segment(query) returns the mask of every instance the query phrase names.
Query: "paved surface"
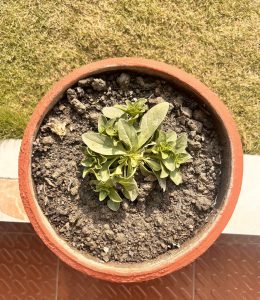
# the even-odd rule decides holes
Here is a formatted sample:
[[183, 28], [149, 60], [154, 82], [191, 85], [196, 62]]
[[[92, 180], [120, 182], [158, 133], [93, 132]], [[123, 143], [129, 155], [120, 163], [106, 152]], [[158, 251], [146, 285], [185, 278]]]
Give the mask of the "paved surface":
[[260, 255], [260, 237], [256, 236], [222, 235], [208, 251], [193, 263], [177, 272], [148, 282], [128, 284], [119, 284], [107, 282], [92, 278], [76, 271], [63, 263], [42, 243], [29, 224], [6, 223], [2, 221], [0, 228], [0, 300], [7, 300], [15, 299], [56, 300], [150, 300], [240, 300], [255, 300], [260, 299], [260, 290], [259, 281], [260, 271], [257, 265]]

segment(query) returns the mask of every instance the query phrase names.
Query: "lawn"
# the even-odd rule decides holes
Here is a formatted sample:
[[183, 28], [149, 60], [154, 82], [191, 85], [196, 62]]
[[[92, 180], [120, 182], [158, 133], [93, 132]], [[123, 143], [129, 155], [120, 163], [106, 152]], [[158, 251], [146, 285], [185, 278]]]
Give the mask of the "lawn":
[[230, 109], [238, 125], [245, 153], [260, 153], [260, 83], [259, 79], [260, 69], [259, 39], [256, 38], [260, 28], [259, 1], [255, 0], [178, 1], [160, 0], [110, 0], [96, 1], [48, 0], [42, 1], [34, 0], [0, 0], [0, 87], [0, 138], [21, 138], [28, 119], [38, 101], [56, 80], [76, 67], [98, 59], [117, 56], [138, 56], [160, 60], [177, 66], [193, 74], [217, 93]]

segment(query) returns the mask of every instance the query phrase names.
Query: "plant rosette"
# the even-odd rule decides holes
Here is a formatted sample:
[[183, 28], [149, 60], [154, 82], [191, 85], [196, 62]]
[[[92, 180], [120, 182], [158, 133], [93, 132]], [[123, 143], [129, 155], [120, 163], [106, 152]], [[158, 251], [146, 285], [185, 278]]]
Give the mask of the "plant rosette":
[[234, 210], [240, 189], [242, 177], [242, 149], [238, 133], [232, 118], [223, 103], [208, 88], [188, 74], [172, 66], [150, 60], [131, 58], [117, 58], [93, 63], [76, 70], [61, 80], [48, 92], [37, 106], [24, 133], [19, 160], [19, 182], [21, 197], [31, 223], [42, 240], [58, 257], [73, 267], [87, 274], [101, 279], [122, 282], [142, 281], [165, 275], [187, 265], [204, 252], [221, 233]]
[[91, 181], [95, 187], [95, 191], [99, 192], [99, 200], [103, 201], [108, 198], [107, 204], [110, 209], [114, 211], [118, 210], [122, 201], [121, 192], [125, 198], [131, 201], [136, 201], [138, 194], [138, 185], [135, 179], [135, 175], [138, 169], [147, 181], [153, 181], [157, 179], [159, 184], [164, 192], [166, 189], [166, 180], [168, 176], [177, 186], [182, 182], [182, 178], [180, 170], [180, 165], [185, 163], [192, 158], [186, 151], [187, 143], [187, 134], [183, 133], [178, 138], [176, 132], [172, 130], [164, 131], [158, 129], [166, 116], [169, 109], [169, 102], [164, 102], [156, 105], [146, 112], [147, 108], [146, 99], [139, 99], [134, 102], [127, 101], [125, 105], [116, 105], [113, 107], [105, 107], [98, 120], [98, 133], [92, 131], [83, 134], [82, 138], [87, 147], [84, 149], [85, 159], [81, 162], [84, 167], [83, 177], [89, 174], [93, 174], [96, 179]]

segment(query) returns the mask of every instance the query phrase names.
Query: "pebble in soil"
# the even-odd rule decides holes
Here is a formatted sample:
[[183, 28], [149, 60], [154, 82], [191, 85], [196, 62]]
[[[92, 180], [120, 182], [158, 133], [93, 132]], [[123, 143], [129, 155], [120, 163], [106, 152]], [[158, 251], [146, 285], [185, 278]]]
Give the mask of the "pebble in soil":
[[[221, 167], [222, 153], [220, 140], [214, 127], [214, 123], [209, 112], [193, 98], [179, 92], [169, 83], [157, 78], [142, 76], [132, 73], [124, 72], [122, 73], [110, 73], [80, 80], [77, 85], [73, 86], [54, 107], [44, 119], [33, 144], [32, 167], [32, 173], [38, 201], [44, 213], [54, 228], [70, 245], [84, 253], [89, 253], [103, 261], [138, 262], [154, 258], [170, 250], [179, 248], [186, 241], [193, 237], [196, 233], [217, 211], [214, 207], [221, 175]], [[149, 98], [149, 107], [164, 101], [171, 102], [170, 109], [163, 125], [163, 130], [172, 129], [178, 133], [187, 132], [189, 138], [188, 151], [193, 157], [193, 162], [182, 166], [183, 184], [176, 186], [168, 180], [166, 192], [162, 192], [157, 183], [145, 182], [142, 177], [138, 175], [138, 181], [140, 193], [138, 199], [134, 203], [124, 200], [119, 211], [115, 212], [108, 209], [104, 202], [99, 202], [97, 195], [88, 184], [89, 178], [82, 179], [82, 168], [80, 164], [83, 157], [81, 150], [82, 143], [81, 135], [87, 131], [97, 129], [97, 119], [103, 107], [136, 99], [141, 97]]]

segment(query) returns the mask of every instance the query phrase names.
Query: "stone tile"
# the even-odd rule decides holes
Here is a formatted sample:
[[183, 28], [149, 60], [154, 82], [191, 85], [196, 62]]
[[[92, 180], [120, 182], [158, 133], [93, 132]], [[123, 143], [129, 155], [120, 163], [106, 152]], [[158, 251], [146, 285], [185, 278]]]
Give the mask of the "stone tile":
[[[21, 221], [28, 221], [28, 219], [23, 207], [23, 205], [20, 196], [18, 184], [18, 180], [12, 179], [0, 179], [0, 212], [1, 212], [6, 215]], [[7, 221], [5, 220], [1, 220], [0, 218], [0, 221]]]
[[202, 256], [195, 261], [195, 299], [202, 300], [214, 299], [219, 300], [219, 299], [238, 300], [238, 299], [253, 300], [260, 299], [260, 283], [259, 279], [260, 273], [259, 265], [260, 251], [260, 243], [255, 243], [249, 244], [246, 239], [239, 238], [240, 243], [232, 243], [235, 239], [233, 236], [229, 241], [227, 237], [225, 241], [217, 242]]
[[[33, 233], [32, 229], [29, 229], [27, 224], [19, 224], [16, 228], [11, 224], [7, 224], [1, 223], [0, 238], [0, 299], [3, 300], [20, 299], [55, 300], [56, 296], [58, 260], [55, 255], [50, 252], [37, 236]], [[23, 228], [19, 230], [18, 227], [22, 228], [26, 225], [25, 232]]]
[[[0, 233], [21, 233], [32, 234], [36, 235], [36, 234], [31, 224], [30, 223], [26, 223], [8, 222], [0, 222]], [[0, 248], [1, 250], [1, 246], [0, 244]]]
[[193, 287], [193, 265], [189, 265], [181, 270], [161, 278], [150, 281], [140, 283], [122, 284], [112, 283], [92, 278], [76, 271], [63, 263], [60, 263], [59, 281], [58, 290], [58, 300], [69, 300], [73, 299], [82, 300], [100, 300], [98, 299], [107, 300], [170, 300], [181, 299], [185, 300], [192, 299]]
[[0, 227], [0, 300], [21, 299], [50, 300], [54, 299], [67, 300], [76, 299], [101, 300], [154, 300], [193, 299], [197, 300], [220, 299], [235, 300], [239, 299], [252, 300], [260, 299], [260, 283], [258, 279], [260, 275], [259, 265], [260, 251], [260, 242], [255, 236], [227, 235], [222, 235], [211, 248], [194, 263], [176, 272], [158, 279], [142, 283], [120, 284], [103, 281], [87, 276], [71, 268], [58, 260], [38, 238], [30, 224], [12, 223], [1, 222]]
[[9, 139], [7, 140], [0, 140], [0, 178], [10, 178], [17, 179], [18, 177], [18, 159], [21, 142], [21, 140]]
[[216, 243], [219, 244], [256, 244], [260, 244], [260, 235], [253, 235], [227, 234], [221, 234], [219, 238], [217, 239]]
[[255, 235], [260, 235], [260, 219], [259, 217], [260, 207], [260, 156], [259, 155], [244, 155], [244, 169], [242, 187], [238, 202], [232, 217], [224, 230], [224, 233], [234, 234]]

